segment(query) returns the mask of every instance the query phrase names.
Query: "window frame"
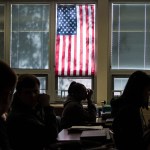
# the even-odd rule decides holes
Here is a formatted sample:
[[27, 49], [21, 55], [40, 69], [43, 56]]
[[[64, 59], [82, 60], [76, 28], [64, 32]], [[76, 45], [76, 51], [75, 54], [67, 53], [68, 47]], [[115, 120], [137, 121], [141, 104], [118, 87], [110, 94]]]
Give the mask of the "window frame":
[[[57, 93], [58, 89], [58, 78], [61, 77], [67, 78], [71, 78], [74, 79], [72, 78], [77, 79], [81, 79], [82, 77], [83, 81], [85, 79], [91, 79], [91, 88], [94, 92], [94, 76], [83, 76], [85, 77], [81, 76], [68, 76], [70, 77], [66, 76], [55, 76], [55, 90]], [[92, 96], [92, 99], [94, 103], [96, 103], [95, 96], [95, 91]], [[62, 98], [62, 101], [66, 100], [65, 99], [65, 98], [66, 97]], [[60, 102], [56, 100], [56, 101], [60, 103]], [[56, 96], [59, 97], [59, 95]]]
[[[88, 4], [97, 4], [97, 0], [77, 0], [73, 2], [70, 0], [67, 1], [63, 0], [59, 0], [53, 1], [43, 0], [42, 2], [39, 0], [23, 0], [25, 1], [20, 0], [16, 0], [12, 2], [8, 0], [2, 0], [0, 3], [0, 4], [4, 5], [4, 53], [4, 59], [9, 65], [10, 63], [10, 58], [11, 60], [10, 53], [10, 48], [11, 40], [10, 42], [11, 28], [11, 5], [16, 4], [49, 4], [50, 6], [50, 10], [49, 15], [50, 13], [49, 20], [49, 35], [50, 39], [51, 39], [49, 43], [50, 45], [48, 52], [49, 54], [49, 63], [48, 61], [49, 68], [47, 69], [25, 69], [13, 68], [13, 69], [18, 75], [29, 73], [29, 74], [33, 74], [37, 76], [42, 76], [47, 77], [46, 83], [47, 87], [47, 94], [49, 94], [51, 103], [64, 103], [62, 102], [55, 101], [56, 97], [55, 93], [57, 82], [57, 76], [55, 76], [55, 58], [54, 60], [55, 53], [54, 48], [55, 50], [55, 34], [56, 28], [55, 24], [56, 22], [55, 18], [56, 14], [56, 5], [61, 3], [72, 4], [83, 4], [81, 3]], [[93, 90], [95, 86], [94, 85], [95, 76], [92, 76], [92, 84]], [[96, 101], [94, 97], [95, 103]]]
[[[110, 67], [111, 73], [110, 75], [111, 79], [111, 97], [113, 97], [114, 87], [114, 78], [129, 78], [130, 75], [134, 72], [138, 70], [141, 70], [148, 74], [150, 77], [150, 70], [144, 69], [113, 69]], [[138, 0], [134, 1], [134, 0], [110, 0], [111, 1], [110, 6], [112, 9], [112, 5], [113, 3], [118, 4], [143, 4], [147, 3], [150, 4], [150, 1], [144, 0], [146, 1]], [[112, 24], [113, 22], [111, 14], [112, 10], [110, 10], [110, 17], [111, 15], [110, 24], [110, 32], [111, 38], [110, 43], [111, 47], [110, 52], [110, 65], [111, 67], [111, 56], [112, 50], [111, 52], [112, 46]]]

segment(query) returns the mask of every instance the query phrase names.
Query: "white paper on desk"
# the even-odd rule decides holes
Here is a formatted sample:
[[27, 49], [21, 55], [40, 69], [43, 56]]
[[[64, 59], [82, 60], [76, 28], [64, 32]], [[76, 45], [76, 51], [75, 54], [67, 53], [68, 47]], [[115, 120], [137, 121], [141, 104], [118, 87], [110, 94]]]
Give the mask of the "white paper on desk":
[[88, 129], [86, 130], [90, 129], [88, 130], [92, 129], [95, 130], [99, 130], [103, 129], [103, 126], [99, 126], [101, 125], [97, 126], [73, 126], [69, 129]]
[[81, 136], [80, 137], [81, 140], [94, 140], [95, 141], [96, 140], [101, 141], [99, 140], [105, 139], [106, 140], [107, 135], [106, 134], [106, 130], [104, 129], [100, 130], [91, 130], [87, 131], [87, 130], [82, 132]]

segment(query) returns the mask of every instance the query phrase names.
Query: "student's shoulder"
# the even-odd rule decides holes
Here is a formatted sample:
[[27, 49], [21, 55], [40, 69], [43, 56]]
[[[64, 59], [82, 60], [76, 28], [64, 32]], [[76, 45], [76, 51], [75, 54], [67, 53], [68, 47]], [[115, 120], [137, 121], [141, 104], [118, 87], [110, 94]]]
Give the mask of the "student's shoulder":
[[120, 97], [116, 97], [118, 98], [113, 97], [110, 101], [110, 105], [113, 105], [111, 106], [116, 105], [120, 104], [120, 102], [122, 98]]
[[70, 102], [66, 104], [64, 108], [68, 109], [72, 109], [73, 110], [79, 108], [83, 108], [82, 104], [79, 103], [75, 101], [70, 101]]

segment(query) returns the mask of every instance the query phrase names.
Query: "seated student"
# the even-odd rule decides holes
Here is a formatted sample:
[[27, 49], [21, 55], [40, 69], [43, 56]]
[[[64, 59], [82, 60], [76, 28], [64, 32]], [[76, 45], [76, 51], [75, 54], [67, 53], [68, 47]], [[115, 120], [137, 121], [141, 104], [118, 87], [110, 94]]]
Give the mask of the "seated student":
[[33, 75], [30, 75], [27, 74], [19, 76], [17, 85], [16, 86], [16, 92], [15, 92], [11, 110], [9, 114], [8, 115], [7, 122], [8, 136], [9, 134], [10, 143], [13, 149], [14, 150], [43, 150], [43, 148], [47, 147], [56, 141], [57, 135], [58, 134], [57, 127], [56, 117], [53, 109], [49, 104], [49, 95], [45, 94], [39, 94], [39, 90], [40, 84], [39, 80]]
[[[62, 128], [68, 128], [74, 125], [78, 125], [89, 122], [96, 122], [96, 108], [94, 104], [92, 102], [91, 97], [93, 93], [93, 91], [89, 89], [86, 89], [86, 87], [84, 85], [73, 81], [70, 85], [68, 89], [68, 96], [66, 102], [64, 104], [64, 108], [62, 114], [61, 124]], [[87, 104], [88, 104], [87, 110], [83, 108], [82, 101], [83, 100], [87, 100]]]
[[142, 114], [142, 108], [148, 108], [148, 103], [150, 87], [150, 77], [145, 73], [141, 71], [135, 71], [129, 78], [122, 95], [117, 99], [112, 99], [111, 102], [112, 115], [114, 119], [112, 127], [114, 134], [114, 138], [117, 150], [144, 150], [143, 147], [143, 138], [145, 122], [143, 119]]
[[17, 79], [17, 77], [15, 73], [7, 64], [2, 61], [0, 61], [0, 150], [8, 150], [12, 149], [10, 147], [8, 138], [5, 123], [5, 115], [10, 107], [10, 105], [12, 101], [12, 97], [16, 83]]
[[150, 150], [150, 128], [148, 128], [145, 132], [143, 136], [143, 149], [141, 150]]

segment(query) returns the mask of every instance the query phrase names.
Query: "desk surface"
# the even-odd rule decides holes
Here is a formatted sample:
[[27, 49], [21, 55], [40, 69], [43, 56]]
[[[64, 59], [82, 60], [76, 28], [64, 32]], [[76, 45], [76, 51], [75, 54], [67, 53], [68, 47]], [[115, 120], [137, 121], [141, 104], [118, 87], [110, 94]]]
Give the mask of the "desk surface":
[[80, 132], [78, 133], [68, 133], [68, 130], [67, 129], [63, 129], [58, 135], [57, 140], [62, 142], [63, 141], [80, 141], [80, 137], [81, 133]]
[[[104, 128], [108, 131], [107, 134], [105, 141], [103, 140], [98, 141], [96, 140], [83, 140], [81, 139], [80, 141], [80, 137], [82, 133], [83, 132], [75, 133], [68, 133], [68, 130], [67, 129], [63, 129], [58, 135], [58, 138], [57, 139], [59, 143], [61, 143], [60, 149], [61, 147], [65, 149], [66, 147], [66, 149], [81, 150], [91, 148], [99, 147], [103, 145], [105, 145], [106, 148], [108, 143], [109, 148], [110, 143], [112, 143], [111, 140], [109, 133], [109, 128]], [[91, 131], [90, 129], [89, 131]]]
[[[68, 133], [68, 130], [67, 129], [63, 129], [58, 135], [57, 139], [59, 142], [63, 142], [76, 141], [80, 142], [80, 137], [82, 132], [74, 133]], [[105, 128], [107, 136], [106, 139], [109, 140], [110, 140], [109, 129], [107, 128]]]

